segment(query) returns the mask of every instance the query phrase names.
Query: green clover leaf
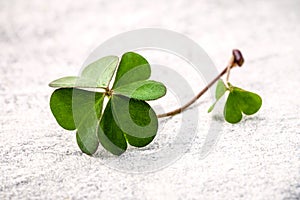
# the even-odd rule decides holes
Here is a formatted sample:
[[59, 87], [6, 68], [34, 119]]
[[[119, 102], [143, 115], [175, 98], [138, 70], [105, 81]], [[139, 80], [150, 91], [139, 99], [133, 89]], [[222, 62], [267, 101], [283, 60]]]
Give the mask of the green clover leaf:
[[[154, 138], [157, 132], [158, 126], [158, 120], [154, 111], [146, 101], [158, 99], [166, 94], [166, 87], [161, 83], [151, 80], [147, 80], [151, 74], [150, 66], [146, 59], [140, 55], [132, 52], [127, 52], [122, 57], [118, 66], [118, 57], [114, 56], [107, 56], [96, 61], [84, 68], [80, 77], [66, 77], [58, 79], [50, 83], [49, 86], [57, 88], [50, 97], [50, 108], [56, 120], [61, 127], [68, 130], [77, 130], [76, 137], [78, 145], [82, 152], [90, 155], [96, 152], [99, 142], [107, 150], [113, 154], [119, 155], [125, 152], [127, 148], [127, 143], [136, 147], [143, 147], [150, 143]], [[116, 74], [112, 89], [109, 87], [113, 79], [114, 74]], [[91, 89], [106, 89], [102, 92], [96, 92]], [[108, 98], [108, 103], [104, 105], [104, 98]]]
[[128, 52], [124, 54], [123, 54], [117, 71], [116, 76], [114, 83], [113, 88], [117, 88], [137, 81], [146, 80], [150, 77], [151, 73], [151, 69], [149, 64], [147, 60], [143, 57], [133, 52]]
[[140, 100], [154, 100], [160, 98], [162, 94], [166, 93], [166, 89], [164, 85], [159, 82], [154, 81], [150, 80], [146, 80], [144, 81], [140, 81], [134, 82], [130, 84], [123, 86], [117, 87], [119, 88], [114, 89], [114, 93], [116, 94], [120, 94], [128, 97]]
[[76, 136], [78, 145], [82, 151], [88, 154], [91, 154], [95, 152], [98, 146], [98, 143], [96, 135], [96, 130], [92, 129], [92, 127], [97, 126], [103, 104], [104, 94], [87, 91], [79, 89], [67, 88], [61, 88], [54, 91], [50, 99], [50, 106], [51, 110], [59, 125], [65, 129], [69, 130], [73, 130], [77, 129]]
[[228, 83], [228, 88], [225, 84], [220, 78], [219, 80], [216, 89], [215, 96], [216, 100], [213, 105], [209, 108], [208, 112], [211, 112], [218, 101], [226, 92], [226, 91], [230, 91], [226, 101], [224, 108], [224, 117], [227, 122], [232, 123], [237, 123], [241, 121], [243, 115], [241, 114], [243, 113], [246, 115], [252, 115], [256, 113], [260, 108], [262, 104], [262, 100], [260, 96], [256, 94], [231, 85], [232, 84]]
[[236, 87], [230, 85], [230, 92], [227, 99], [224, 109], [224, 117], [227, 122], [232, 123], [238, 123], [242, 118], [242, 112], [246, 115], [252, 115], [256, 113], [260, 108], [262, 104], [262, 100], [260, 96], [257, 94], [244, 90], [240, 88]]
[[127, 146], [127, 142], [131, 145], [137, 147], [143, 147], [150, 143], [154, 138], [157, 132], [158, 126], [158, 121], [155, 113], [151, 107], [146, 102], [122, 96], [114, 95], [109, 101], [105, 109], [102, 119], [98, 128], [98, 137], [103, 147], [112, 153], [116, 155], [120, 155], [126, 150]]
[[216, 104], [226, 92], [228, 90], [222, 79], [219, 79], [217, 85], [215, 93], [215, 96], [216, 100], [211, 106], [208, 110], [208, 114], [209, 113], [214, 109], [214, 107]]

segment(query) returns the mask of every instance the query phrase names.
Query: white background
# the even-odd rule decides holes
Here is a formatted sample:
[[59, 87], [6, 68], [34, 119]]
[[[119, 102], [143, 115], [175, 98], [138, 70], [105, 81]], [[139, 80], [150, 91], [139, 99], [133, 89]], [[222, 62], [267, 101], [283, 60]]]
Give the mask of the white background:
[[[130, 0], [106, 1], [43, 1], [37, 0], [27, 1], [1, 0], [0, 5], [0, 193], [0, 199], [24, 199], [28, 198], [51, 199], [182, 199], [299, 199], [300, 193], [299, 124], [300, 114], [299, 95], [300, 43], [300, 2], [296, 0], [252, 1], [212, 1], [208, 0], [168, 1], [155, 0], [151, 1]], [[233, 48], [240, 48], [244, 54], [246, 62], [242, 68], [234, 69], [231, 74], [232, 83], [260, 94], [263, 99], [262, 109], [255, 116], [247, 118], [237, 125], [231, 125], [220, 120], [224, 130], [214, 150], [203, 160], [199, 154], [205, 135], [205, 128], [212, 115], [205, 113], [211, 102], [206, 100], [198, 106], [201, 119], [199, 132], [190, 150], [179, 160], [172, 165], [156, 172], [139, 174], [130, 174], [114, 170], [102, 164], [101, 159], [90, 157], [80, 153], [75, 140], [75, 133], [66, 131], [58, 126], [49, 109], [49, 97], [53, 90], [46, 85], [51, 81], [62, 76], [76, 75], [90, 52], [108, 38], [125, 31], [147, 27], [165, 28], [187, 35], [204, 48], [220, 70], [225, 66]], [[144, 151], [150, 151], [159, 147], [160, 142], [167, 146], [167, 140], [160, 138]], [[194, 85], [195, 90], [200, 86]]]

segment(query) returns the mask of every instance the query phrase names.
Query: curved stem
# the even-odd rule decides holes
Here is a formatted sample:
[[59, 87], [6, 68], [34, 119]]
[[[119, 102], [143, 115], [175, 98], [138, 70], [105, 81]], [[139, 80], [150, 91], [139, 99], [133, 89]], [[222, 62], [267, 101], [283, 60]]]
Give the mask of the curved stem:
[[169, 112], [157, 115], [158, 118], [166, 117], [171, 116], [173, 116], [182, 112], [199, 99], [213, 84], [217, 81], [226, 73], [228, 73], [227, 78], [227, 80], [228, 82], [229, 74], [230, 69], [238, 65], [237, 62], [235, 55], [233, 53], [233, 55], [230, 60], [228, 64], [220, 74], [215, 78], [205, 87], [192, 99], [187, 103], [183, 106], [179, 108]]

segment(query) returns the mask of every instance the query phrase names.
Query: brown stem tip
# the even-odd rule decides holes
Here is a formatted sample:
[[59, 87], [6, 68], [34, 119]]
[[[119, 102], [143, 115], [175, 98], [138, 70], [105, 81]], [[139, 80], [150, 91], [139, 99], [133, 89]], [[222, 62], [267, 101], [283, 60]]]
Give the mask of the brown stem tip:
[[244, 61], [243, 55], [242, 54], [240, 50], [236, 49], [234, 49], [233, 52], [234, 59], [234, 63], [235, 63], [240, 67], [243, 65]]

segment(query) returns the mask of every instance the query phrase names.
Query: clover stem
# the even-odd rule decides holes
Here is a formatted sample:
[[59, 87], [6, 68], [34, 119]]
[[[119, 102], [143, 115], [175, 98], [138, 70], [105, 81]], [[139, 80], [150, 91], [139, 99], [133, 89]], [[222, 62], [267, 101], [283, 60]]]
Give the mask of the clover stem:
[[[200, 91], [196, 96], [183, 106], [179, 108], [169, 112], [157, 115], [158, 118], [168, 117], [169, 116], [173, 116], [182, 112], [199, 99], [215, 82], [217, 82], [226, 72], [227, 74], [226, 82], [228, 82], [230, 70], [231, 69], [236, 66], [240, 66], [244, 63], [240, 64], [239, 59], [243, 59], [241, 52], [239, 50], [233, 50], [233, 54], [228, 64], [218, 76], [214, 78], [211, 82]], [[238, 51], [240, 56], [241, 57], [236, 56], [236, 52]]]
[[[230, 72], [231, 68], [235, 65], [234, 60], [234, 56], [232, 56], [227, 67], [226, 72], [227, 76], [226, 74], [226, 85], [228, 86], [227, 82], [228, 83], [229, 82]], [[231, 62], [233, 64], [231, 67]]]

